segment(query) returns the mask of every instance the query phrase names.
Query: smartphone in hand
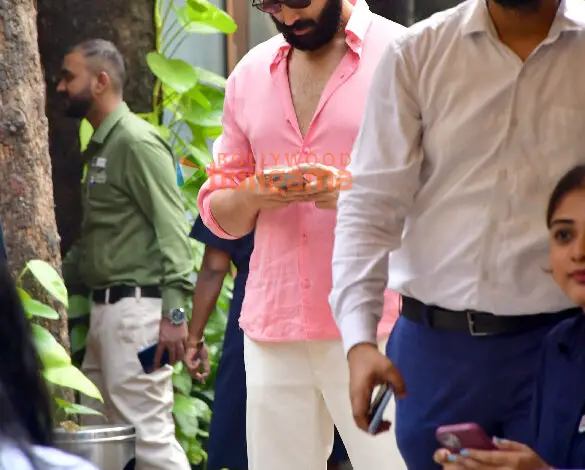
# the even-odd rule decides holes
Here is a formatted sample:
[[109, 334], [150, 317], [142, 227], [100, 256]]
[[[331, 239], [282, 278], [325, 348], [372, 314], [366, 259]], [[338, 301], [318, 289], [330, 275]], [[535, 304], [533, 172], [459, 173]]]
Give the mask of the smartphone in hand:
[[436, 438], [443, 446], [451, 452], [457, 453], [463, 449], [490, 450], [498, 450], [493, 442], [480, 426], [474, 423], [460, 423], [460, 424], [440, 426], [436, 431]]
[[[144, 348], [138, 352], [138, 358], [142, 366], [143, 370], [147, 375], [155, 371], [155, 366], [154, 362], [156, 350], [158, 346], [158, 342], [152, 345]], [[162, 355], [160, 367], [170, 364], [170, 360], [168, 350], [165, 349]]]
[[375, 397], [370, 406], [369, 415], [369, 423], [368, 432], [371, 434], [377, 434], [380, 430], [380, 426], [383, 421], [383, 414], [393, 395], [393, 388], [388, 384], [382, 384], [375, 396]]
[[306, 183], [306, 181], [301, 172], [297, 169], [293, 167], [274, 167], [263, 170], [265, 184], [279, 189], [288, 191], [295, 190], [302, 190], [302, 189]]

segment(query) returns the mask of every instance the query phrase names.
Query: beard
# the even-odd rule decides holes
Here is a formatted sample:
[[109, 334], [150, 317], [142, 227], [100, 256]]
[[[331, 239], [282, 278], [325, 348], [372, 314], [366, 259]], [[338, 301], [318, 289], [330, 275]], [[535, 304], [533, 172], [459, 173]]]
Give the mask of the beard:
[[76, 95], [72, 95], [65, 92], [60, 95], [61, 98], [65, 104], [65, 116], [76, 119], [81, 119], [85, 118], [92, 105], [92, 97], [90, 89], [89, 88]]
[[510, 10], [521, 12], [525, 12], [529, 13], [535, 11], [539, 9], [541, 5], [541, 0], [493, 0], [494, 3], [500, 6], [505, 9]]
[[[278, 21], [271, 14], [271, 18], [277, 29], [291, 46], [296, 49], [304, 51], [315, 51], [325, 46], [332, 40], [339, 30], [341, 25], [342, 7], [342, 0], [328, 0], [319, 17], [315, 20], [310, 19], [297, 21], [293, 25], [288, 26]], [[301, 35], [297, 35], [296, 31], [302, 30], [308, 28], [312, 28], [308, 33]]]

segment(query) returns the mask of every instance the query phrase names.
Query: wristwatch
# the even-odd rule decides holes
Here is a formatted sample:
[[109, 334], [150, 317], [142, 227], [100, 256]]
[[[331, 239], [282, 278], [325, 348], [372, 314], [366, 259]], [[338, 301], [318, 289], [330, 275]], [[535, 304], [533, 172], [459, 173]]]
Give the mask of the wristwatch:
[[166, 319], [172, 324], [176, 326], [183, 324], [186, 320], [187, 316], [185, 311], [182, 307], [169, 310], [163, 311], [162, 317]]

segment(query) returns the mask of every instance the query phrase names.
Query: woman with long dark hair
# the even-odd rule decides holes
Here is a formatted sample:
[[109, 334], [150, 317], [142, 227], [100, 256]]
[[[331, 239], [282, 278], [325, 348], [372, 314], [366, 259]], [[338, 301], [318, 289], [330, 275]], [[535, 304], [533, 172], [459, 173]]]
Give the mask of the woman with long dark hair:
[[33, 341], [30, 326], [25, 314], [13, 280], [9, 272], [5, 260], [0, 260], [0, 443], [0, 470], [96, 470], [93, 466], [82, 460], [51, 447], [53, 426], [51, 402], [47, 387], [42, 375], [42, 365], [38, 357]]

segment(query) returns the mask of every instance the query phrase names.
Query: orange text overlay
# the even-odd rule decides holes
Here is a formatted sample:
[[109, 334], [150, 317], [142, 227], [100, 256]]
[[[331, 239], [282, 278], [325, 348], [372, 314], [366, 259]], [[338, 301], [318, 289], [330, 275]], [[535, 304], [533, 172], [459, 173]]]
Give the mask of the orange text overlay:
[[316, 163], [339, 168], [344, 168], [350, 163], [351, 159], [350, 154], [345, 152], [338, 153], [326, 152], [321, 154], [311, 153], [285, 153], [271, 152], [267, 154], [255, 155], [252, 153], [236, 153], [218, 153], [215, 165], [220, 166], [237, 166], [250, 168], [259, 167], [267, 167], [279, 165], [285, 165], [291, 167], [301, 164], [308, 163], [306, 164]]

